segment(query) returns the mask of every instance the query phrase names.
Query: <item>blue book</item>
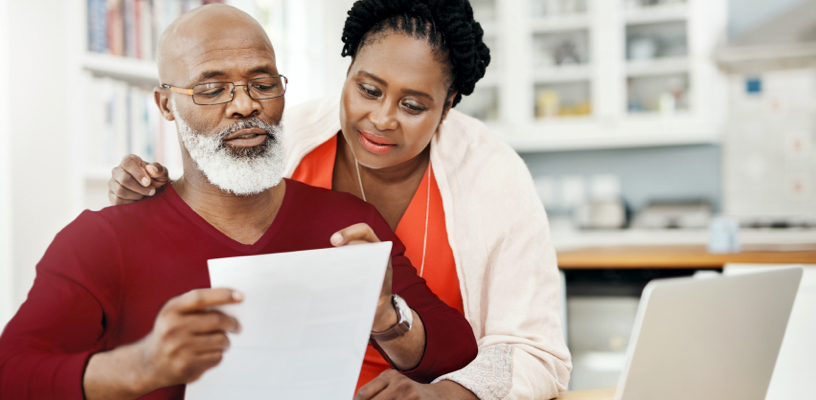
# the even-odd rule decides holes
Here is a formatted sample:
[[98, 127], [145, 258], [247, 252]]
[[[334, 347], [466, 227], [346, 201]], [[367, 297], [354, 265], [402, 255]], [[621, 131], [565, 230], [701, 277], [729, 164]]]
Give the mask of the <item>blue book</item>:
[[103, 53], [107, 52], [107, 31], [106, 22], [107, 20], [105, 0], [88, 0], [88, 49], [90, 52]]

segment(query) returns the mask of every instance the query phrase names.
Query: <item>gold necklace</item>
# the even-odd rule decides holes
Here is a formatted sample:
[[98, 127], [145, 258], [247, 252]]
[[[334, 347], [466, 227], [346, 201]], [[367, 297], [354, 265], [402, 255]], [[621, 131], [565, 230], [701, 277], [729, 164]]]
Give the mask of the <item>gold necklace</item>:
[[[427, 188], [426, 196], [425, 223], [423, 243], [423, 248], [421, 266], [419, 276], [422, 277], [424, 272], [424, 268], [426, 255], [428, 230], [429, 212], [430, 184], [431, 178], [431, 163], [429, 159], [428, 171]], [[361, 176], [358, 162], [355, 156], [355, 165], [363, 201], [367, 202], [361, 178]]]

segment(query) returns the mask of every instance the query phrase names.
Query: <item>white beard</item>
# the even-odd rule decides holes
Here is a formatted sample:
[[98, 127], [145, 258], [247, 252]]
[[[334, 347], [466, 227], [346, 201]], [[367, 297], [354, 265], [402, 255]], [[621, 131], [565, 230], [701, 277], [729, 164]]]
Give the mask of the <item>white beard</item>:
[[[285, 166], [285, 152], [281, 142], [282, 129], [280, 124], [273, 125], [256, 118], [239, 122], [218, 132], [209, 133], [205, 132], [196, 132], [174, 111], [182, 141], [190, 156], [210, 182], [224, 191], [241, 196], [247, 196], [260, 193], [279, 184], [283, 177]], [[275, 138], [268, 140], [266, 149], [258, 155], [245, 155], [233, 154], [223, 142], [223, 138], [235, 131], [247, 127], [258, 127], [265, 130]]]

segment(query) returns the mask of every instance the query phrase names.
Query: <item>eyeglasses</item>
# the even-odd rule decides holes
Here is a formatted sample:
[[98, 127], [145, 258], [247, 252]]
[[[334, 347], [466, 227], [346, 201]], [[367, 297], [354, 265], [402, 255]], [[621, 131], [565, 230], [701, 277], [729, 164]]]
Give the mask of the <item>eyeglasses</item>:
[[250, 98], [257, 100], [268, 100], [283, 96], [285, 93], [288, 80], [285, 76], [281, 75], [252, 79], [247, 81], [247, 84], [241, 85], [237, 85], [232, 82], [213, 82], [198, 84], [189, 89], [176, 87], [166, 84], [162, 84], [162, 88], [167, 88], [176, 93], [188, 95], [191, 95], [194, 103], [198, 105], [213, 105], [231, 102], [234, 98], [235, 91], [236, 87], [244, 86]]

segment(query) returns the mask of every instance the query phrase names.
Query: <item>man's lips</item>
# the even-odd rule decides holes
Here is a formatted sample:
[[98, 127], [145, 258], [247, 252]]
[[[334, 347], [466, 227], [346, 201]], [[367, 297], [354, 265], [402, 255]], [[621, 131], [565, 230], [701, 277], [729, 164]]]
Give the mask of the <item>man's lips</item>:
[[362, 146], [368, 151], [380, 155], [385, 154], [397, 146], [394, 142], [379, 136], [374, 135], [368, 132], [360, 131], [359, 140]]
[[252, 128], [242, 129], [231, 134], [224, 139], [224, 143], [234, 147], [252, 147], [260, 145], [267, 139], [267, 132], [260, 128], [256, 128]]

